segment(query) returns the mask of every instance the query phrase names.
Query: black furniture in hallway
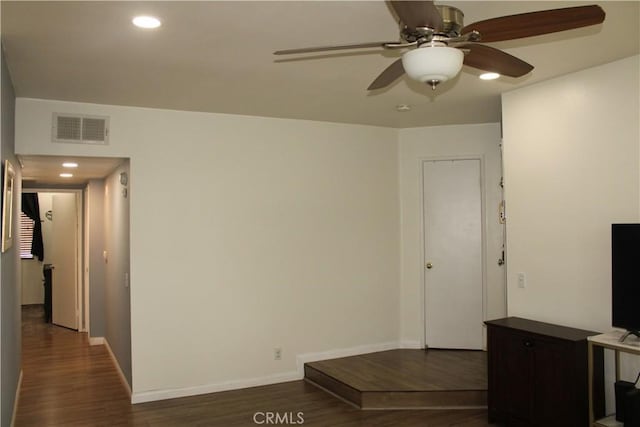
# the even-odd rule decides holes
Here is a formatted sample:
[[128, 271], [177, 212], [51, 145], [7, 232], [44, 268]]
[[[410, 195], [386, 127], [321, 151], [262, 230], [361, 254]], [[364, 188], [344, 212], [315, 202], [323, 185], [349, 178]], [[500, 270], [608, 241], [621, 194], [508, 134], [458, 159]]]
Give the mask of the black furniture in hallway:
[[45, 264], [43, 268], [44, 280], [44, 299], [45, 321], [51, 324], [52, 318], [52, 269], [54, 268], [52, 264]]

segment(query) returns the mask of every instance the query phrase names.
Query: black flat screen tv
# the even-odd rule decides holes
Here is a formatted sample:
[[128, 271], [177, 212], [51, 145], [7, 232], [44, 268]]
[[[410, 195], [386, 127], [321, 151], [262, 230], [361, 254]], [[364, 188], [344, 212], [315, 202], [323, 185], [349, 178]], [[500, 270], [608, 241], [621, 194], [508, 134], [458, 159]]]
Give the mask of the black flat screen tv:
[[[612, 224], [612, 232], [611, 236], [612, 246], [612, 323], [614, 327], [625, 329], [635, 335], [640, 337], [640, 224]], [[626, 338], [626, 333], [622, 339]]]

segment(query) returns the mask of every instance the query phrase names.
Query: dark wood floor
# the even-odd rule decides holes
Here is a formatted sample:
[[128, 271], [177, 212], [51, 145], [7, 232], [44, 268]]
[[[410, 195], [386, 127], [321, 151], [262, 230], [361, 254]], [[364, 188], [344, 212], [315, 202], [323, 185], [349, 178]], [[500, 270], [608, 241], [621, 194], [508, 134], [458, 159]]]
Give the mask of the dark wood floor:
[[[23, 310], [23, 380], [15, 426], [255, 426], [253, 418], [256, 413], [275, 412], [299, 422], [297, 415], [300, 411], [305, 425], [318, 426], [447, 426], [470, 427], [487, 426], [486, 410], [479, 409], [458, 411], [427, 410], [377, 411], [358, 410], [315, 387], [302, 381], [297, 381], [274, 385], [142, 404], [132, 406], [107, 353], [103, 346], [89, 346], [86, 335], [46, 324], [42, 320], [42, 308], [30, 308]], [[265, 421], [259, 413], [256, 420]]]
[[327, 390], [362, 409], [467, 409], [487, 407], [487, 362], [486, 353], [482, 351], [398, 349], [309, 363], [305, 364], [305, 379]]
[[310, 363], [306, 364], [362, 391], [421, 391], [460, 390], [487, 390], [487, 364], [486, 353], [482, 351], [419, 350], [399, 349]]

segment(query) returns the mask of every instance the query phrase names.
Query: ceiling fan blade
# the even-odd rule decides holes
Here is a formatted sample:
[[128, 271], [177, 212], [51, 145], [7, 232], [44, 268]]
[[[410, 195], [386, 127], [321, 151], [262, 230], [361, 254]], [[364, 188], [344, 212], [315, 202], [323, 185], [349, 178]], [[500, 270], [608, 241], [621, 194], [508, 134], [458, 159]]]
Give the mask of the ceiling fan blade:
[[402, 63], [402, 59], [400, 58], [395, 61], [382, 72], [369, 86], [366, 90], [374, 90], [382, 88], [388, 86], [405, 73]]
[[481, 36], [480, 42], [496, 42], [540, 35], [573, 29], [602, 23], [605, 18], [605, 13], [601, 7], [596, 5], [583, 6], [548, 10], [500, 17], [477, 22], [466, 26], [462, 30], [463, 35], [475, 30], [479, 32]]
[[322, 46], [306, 48], [292, 49], [275, 51], [273, 55], [283, 55], [294, 54], [307, 53], [327, 51], [369, 48], [380, 47], [384, 48], [388, 44], [396, 44], [399, 42], [396, 41], [392, 42], [375, 42], [355, 44], [344, 45], [326, 46]]
[[464, 56], [464, 64], [481, 70], [499, 73], [499, 74], [512, 77], [520, 77], [533, 70], [533, 66], [505, 52], [495, 48], [479, 44], [464, 44], [456, 47], [470, 51]]
[[443, 24], [441, 15], [433, 3], [433, 1], [421, 0], [423, 1], [413, 1], [396, 0], [389, 2], [398, 16], [401, 22], [411, 29], [418, 27], [428, 27], [434, 29], [441, 29]]

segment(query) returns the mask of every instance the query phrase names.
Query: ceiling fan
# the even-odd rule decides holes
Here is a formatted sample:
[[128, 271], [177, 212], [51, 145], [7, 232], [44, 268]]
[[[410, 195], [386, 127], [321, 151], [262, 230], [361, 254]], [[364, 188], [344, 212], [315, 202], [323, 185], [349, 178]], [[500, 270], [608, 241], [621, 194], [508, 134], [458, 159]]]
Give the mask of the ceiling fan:
[[400, 42], [379, 42], [283, 50], [275, 51], [274, 55], [282, 55], [378, 47], [389, 49], [412, 48], [385, 69], [369, 86], [368, 90], [384, 88], [406, 73], [413, 79], [430, 85], [434, 89], [440, 83], [455, 77], [460, 71], [463, 64], [478, 69], [512, 77], [520, 77], [530, 72], [534, 67], [526, 62], [503, 51], [480, 43], [496, 42], [548, 34], [603, 23], [606, 14], [599, 5], [581, 6], [532, 12], [489, 19], [463, 26], [463, 11], [451, 6], [436, 5], [430, 0], [412, 1], [390, 1], [391, 7], [400, 20]]

